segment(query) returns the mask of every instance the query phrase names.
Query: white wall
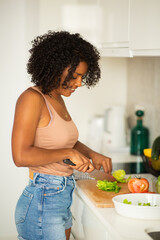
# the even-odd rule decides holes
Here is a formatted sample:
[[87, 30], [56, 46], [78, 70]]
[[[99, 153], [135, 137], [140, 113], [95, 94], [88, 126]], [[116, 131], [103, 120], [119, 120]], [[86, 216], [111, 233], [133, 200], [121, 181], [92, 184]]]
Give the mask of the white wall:
[[[98, 85], [93, 88], [89, 89], [85, 87], [79, 89], [73, 94], [71, 98], [65, 98], [68, 107], [72, 117], [78, 127], [80, 135], [80, 140], [86, 143], [87, 126], [90, 119], [96, 114], [103, 114], [105, 109], [109, 105], [115, 104], [126, 105], [127, 67], [127, 59], [123, 58], [102, 58], [100, 63], [102, 71], [102, 76], [100, 81]], [[86, 0], [61, 0], [63, 1], [55, 0], [40, 0], [39, 13], [40, 24], [39, 27], [41, 35], [49, 30], [65, 30], [75, 32], [80, 32], [88, 41], [94, 42], [96, 36], [95, 31], [97, 26], [95, 21], [96, 17], [96, 0], [88, 0], [86, 5]], [[89, 10], [82, 13], [81, 9], [82, 11], [85, 7]], [[64, 12], [66, 13], [64, 16]]]
[[[127, 111], [129, 116], [130, 116], [129, 120], [130, 127], [136, 126], [135, 106], [139, 105], [144, 107], [145, 114], [143, 120], [143, 125], [147, 127], [150, 133], [149, 136], [150, 147], [152, 147], [153, 142], [156, 137], [160, 135], [160, 123], [159, 125], [160, 119], [160, 99], [159, 95], [160, 89], [160, 57], [137, 57], [128, 60], [128, 76], [127, 99]], [[135, 95], [135, 90], [136, 92], [136, 98]]]
[[65, 98], [65, 102], [66, 102], [69, 110], [73, 119], [78, 127], [80, 136], [80, 140], [85, 143], [87, 142], [87, 136], [89, 120], [96, 115], [103, 115], [106, 108], [111, 105], [124, 105], [124, 107], [126, 103], [127, 69], [127, 60], [124, 58], [102, 58], [100, 63], [102, 74], [101, 78], [98, 84], [94, 87], [89, 89], [85, 87], [79, 89], [69, 98]]
[[26, 2], [26, 0], [0, 0], [0, 27], [1, 31], [0, 44], [0, 80], [1, 84], [0, 93], [1, 98], [0, 105], [1, 113], [0, 124], [1, 146], [0, 144], [1, 160], [0, 189], [1, 194], [0, 215], [0, 240], [14, 240], [17, 234], [14, 223], [14, 211], [17, 200], [22, 190], [28, 179], [28, 171], [25, 169], [16, 168], [12, 161], [11, 148], [11, 135], [14, 113], [15, 103], [20, 93], [27, 87], [28, 83], [27, 80], [26, 67], [27, 45], [28, 47], [27, 39], [29, 36], [29, 28], [26, 27], [28, 18], [27, 11], [30, 0]]
[[[47, 30], [51, 29], [51, 23], [56, 24], [60, 24], [59, 22], [55, 23], [58, 19], [58, 9], [54, 4], [54, 9], [57, 13], [57, 17], [52, 13], [50, 3], [57, 2], [57, 0], [51, 1], [43, 0], [43, 7], [38, 0], [0, 0], [0, 27], [1, 31], [0, 46], [0, 78], [1, 86], [0, 90], [1, 102], [0, 100], [1, 117], [0, 124], [1, 128], [0, 132], [1, 136], [1, 161], [0, 188], [1, 192], [0, 217], [0, 240], [15, 240], [17, 235], [14, 220], [14, 211], [17, 200], [23, 188], [28, 180], [28, 170], [23, 168], [16, 168], [13, 162], [11, 152], [11, 135], [14, 113], [15, 104], [18, 97], [21, 92], [30, 85], [29, 78], [26, 73], [26, 63], [28, 56], [28, 50], [30, 46], [29, 42], [39, 33], [43, 33]], [[100, 61], [102, 72], [102, 78], [97, 86], [92, 89], [82, 88], [75, 92], [71, 98], [65, 99], [72, 116], [78, 126], [80, 133], [80, 140], [85, 141], [86, 139], [87, 125], [90, 118], [97, 113], [102, 114], [106, 106], [113, 104], [126, 104], [126, 59], [105, 58]], [[50, 20], [47, 19], [50, 15]], [[48, 15], [48, 11], [51, 13]]]

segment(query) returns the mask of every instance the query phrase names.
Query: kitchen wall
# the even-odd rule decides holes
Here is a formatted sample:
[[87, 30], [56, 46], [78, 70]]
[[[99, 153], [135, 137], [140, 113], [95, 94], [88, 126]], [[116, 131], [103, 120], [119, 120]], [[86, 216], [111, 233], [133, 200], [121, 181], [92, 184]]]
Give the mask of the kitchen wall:
[[0, 92], [1, 99], [0, 104], [1, 113], [0, 124], [0, 134], [1, 138], [0, 143], [1, 163], [0, 184], [0, 191], [1, 195], [0, 204], [0, 240], [16, 240], [17, 238], [16, 228], [14, 222], [14, 211], [17, 200], [24, 187], [28, 181], [28, 169], [15, 167], [12, 159], [11, 148], [11, 135], [16, 101], [21, 92], [29, 86], [29, 79], [26, 72], [26, 61], [28, 56], [29, 40], [32, 37], [37, 34], [38, 28], [38, 14], [37, 16], [38, 5], [36, 6], [38, 0], [0, 0], [0, 27], [1, 31], [0, 44], [0, 81], [1, 85]]
[[[0, 72], [1, 90], [0, 88], [1, 98], [0, 105], [1, 111], [0, 128], [1, 140], [1, 144], [0, 148], [1, 152], [1, 160], [0, 189], [1, 193], [0, 216], [0, 240], [15, 240], [17, 235], [14, 220], [14, 212], [17, 200], [24, 187], [28, 181], [28, 168], [17, 168], [13, 163], [11, 151], [11, 135], [16, 101], [21, 92], [27, 88], [30, 84], [30, 79], [26, 72], [26, 64], [28, 57], [28, 50], [31, 46], [30, 41], [36, 36], [42, 32], [42, 25], [46, 29], [44, 30], [55, 29], [45, 22], [45, 18], [41, 17], [41, 11], [39, 11], [39, 0], [0, 0], [0, 27], [1, 31], [0, 48]], [[98, 85], [92, 89], [82, 88], [76, 91], [71, 98], [65, 99], [72, 116], [78, 126], [81, 140], [85, 142], [89, 119], [96, 114], [103, 114], [105, 107], [111, 104], [125, 104], [126, 100], [126, 91], [127, 73], [126, 71], [127, 63], [126, 59], [118, 58], [103, 58], [100, 62], [102, 73], [102, 77]], [[43, 9], [43, 15], [47, 17], [47, 10], [49, 6]], [[51, 17], [55, 17], [52, 13]], [[50, 22], [55, 22], [52, 20], [51, 18]]]
[[[84, 87], [77, 90], [68, 100], [66, 97], [65, 101], [73, 119], [78, 127], [79, 131], [79, 139], [86, 144], [87, 140], [88, 125], [90, 119], [97, 114], [103, 114], [105, 109], [107, 106], [116, 104], [121, 105], [125, 105], [126, 101], [126, 96], [127, 66], [127, 59], [123, 58], [101, 58], [100, 64], [102, 72], [102, 76], [100, 82], [94, 88], [88, 89]], [[96, 26], [96, 0], [87, 0], [87, 4], [85, 0], [71, 0], [63, 1], [63, 5], [59, 0], [40, 0], [39, 9], [39, 30], [42, 35], [49, 30], [65, 30], [73, 32], [77, 31], [81, 33], [83, 37], [92, 40], [96, 38], [95, 30]], [[87, 11], [93, 12], [90, 15], [91, 19], [88, 19]], [[81, 16], [83, 11], [83, 17]]]
[[24, 19], [25, 11], [25, 5], [24, 1], [18, 0], [12, 1], [4, 0], [0, 0], [0, 27], [1, 31], [0, 46], [0, 79], [1, 83], [0, 94], [1, 98], [0, 105], [1, 112], [0, 125], [1, 126], [0, 130], [1, 142], [0, 146], [1, 160], [0, 189], [1, 194], [0, 215], [0, 239], [5, 240], [5, 237], [9, 237], [14, 240], [15, 231], [14, 218], [14, 210], [17, 199], [25, 182], [25, 168], [20, 171], [15, 167], [12, 160], [11, 151], [11, 132], [13, 121], [14, 110], [16, 99], [19, 94], [25, 87], [25, 79], [26, 75], [25, 68], [25, 50], [25, 17]]
[[78, 89], [70, 98], [66, 98], [65, 101], [66, 102], [73, 119], [78, 127], [80, 136], [79, 137], [80, 140], [85, 143], [87, 142], [87, 137], [89, 122], [94, 115], [103, 115], [105, 110], [108, 106], [117, 105], [121, 105], [125, 106], [126, 102], [127, 90], [126, 88], [127, 84], [127, 59], [123, 58], [102, 58], [100, 63], [102, 74], [101, 78], [97, 86], [93, 87], [95, 88], [88, 89], [85, 87]]
[[149, 128], [150, 132], [150, 145], [152, 145], [153, 141], [156, 137], [160, 135], [160, 78], [160, 57], [137, 57], [133, 58], [128, 58], [128, 68], [127, 91], [127, 103], [126, 101], [127, 109], [127, 115], [128, 113], [130, 127], [134, 126], [136, 123], [134, 112], [135, 114], [135, 106], [140, 105], [144, 107], [145, 111], [144, 121], [144, 125]]
[[[1, 90], [0, 88], [1, 98], [0, 104], [1, 110], [0, 129], [1, 139], [1, 160], [0, 189], [1, 193], [0, 216], [0, 240], [12, 240], [16, 239], [16, 229], [14, 223], [14, 210], [18, 198], [28, 180], [28, 170], [24, 168], [16, 168], [13, 162], [11, 151], [11, 136], [15, 105], [18, 97], [21, 92], [30, 85], [30, 81], [26, 71], [26, 62], [28, 58], [28, 49], [31, 47], [30, 42], [37, 34], [45, 32], [50, 29], [55, 29], [60, 27], [61, 18], [59, 12], [59, 4], [62, 2], [58, 0], [33, 0], [0, 0], [0, 27], [1, 31], [0, 48], [0, 72]], [[159, 121], [160, 123], [160, 113], [159, 109], [160, 101], [158, 94], [160, 91], [160, 61], [158, 57], [156, 58], [135, 58], [131, 59], [123, 58], [102, 58], [100, 62], [102, 73], [101, 79], [97, 86], [91, 89], [81, 88], [74, 93], [71, 97], [65, 100], [71, 114], [79, 129], [81, 141], [85, 142], [88, 129], [88, 121], [96, 114], [102, 114], [107, 106], [116, 104], [127, 105], [127, 111], [129, 116], [131, 116], [131, 125], [135, 123], [133, 114], [135, 104], [141, 104], [146, 108], [145, 125], [150, 128], [152, 138], [160, 134]], [[57, 5], [52, 5], [54, 1]], [[55, 7], [50, 8], [50, 4]], [[53, 9], [56, 14], [53, 14]]]

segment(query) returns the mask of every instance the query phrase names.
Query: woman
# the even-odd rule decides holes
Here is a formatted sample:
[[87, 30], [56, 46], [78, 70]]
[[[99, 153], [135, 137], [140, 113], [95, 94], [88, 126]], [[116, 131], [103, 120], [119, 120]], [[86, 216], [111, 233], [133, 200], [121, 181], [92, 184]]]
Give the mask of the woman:
[[[84, 84], [89, 87], [95, 85], [98, 81], [100, 77], [100, 71], [98, 63], [99, 57], [98, 51], [78, 34], [71, 34], [65, 31], [59, 32], [50, 32], [38, 37], [33, 40], [30, 52], [31, 55], [27, 66], [28, 72], [31, 76], [34, 87], [30, 87], [21, 94], [17, 101], [12, 136], [12, 147], [13, 159], [17, 167], [28, 167], [30, 180], [19, 199], [16, 207], [15, 218], [18, 234], [18, 238], [22, 240], [38, 240], [42, 239], [51, 240], [69, 240], [72, 222], [72, 218], [70, 208], [72, 201], [72, 195], [75, 185], [73, 174], [73, 169], [83, 172], [90, 172], [103, 166], [105, 172], [111, 173], [111, 159], [93, 151], [83, 144], [78, 141], [78, 131], [68, 112], [64, 102], [62, 96], [68, 97]], [[70, 159], [76, 166], [67, 165], [63, 161], [64, 159]]]

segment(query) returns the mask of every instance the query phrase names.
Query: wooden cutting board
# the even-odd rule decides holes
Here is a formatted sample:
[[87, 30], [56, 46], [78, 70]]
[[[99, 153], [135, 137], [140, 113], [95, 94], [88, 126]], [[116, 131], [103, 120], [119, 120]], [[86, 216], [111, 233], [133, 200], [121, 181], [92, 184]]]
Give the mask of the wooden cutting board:
[[112, 203], [112, 198], [117, 195], [121, 194], [125, 194], [129, 193], [128, 186], [127, 188], [127, 183], [118, 183], [118, 186], [122, 187], [120, 188], [122, 189], [118, 192], [120, 193], [108, 192], [101, 190], [99, 190], [97, 186], [96, 187], [97, 181], [95, 180], [78, 180], [76, 183], [84, 192], [95, 205], [96, 207], [103, 208], [113, 208], [114, 206], [113, 201]]

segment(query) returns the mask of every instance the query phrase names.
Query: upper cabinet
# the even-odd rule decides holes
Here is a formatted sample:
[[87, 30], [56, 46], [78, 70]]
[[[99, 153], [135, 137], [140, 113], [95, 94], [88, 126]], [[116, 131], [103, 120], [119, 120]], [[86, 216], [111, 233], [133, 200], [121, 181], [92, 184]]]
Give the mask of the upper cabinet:
[[97, 3], [98, 11], [97, 20], [99, 24], [99, 40], [98, 45], [102, 55], [121, 56], [131, 56], [131, 53], [129, 47], [129, 11], [130, 7], [129, 0], [123, 0], [119, 1], [115, 0], [98, 0]]
[[72, 32], [76, 32], [80, 33], [83, 37], [95, 45], [98, 41], [99, 35], [97, 34], [98, 28], [98, 24], [96, 16], [97, 16], [98, 9], [97, 4], [97, 0], [66, 0], [68, 1], [63, 1], [63, 4], [61, 3], [62, 1], [58, 1], [62, 4], [61, 7], [61, 17], [62, 15], [61, 22], [61, 27], [66, 30]]
[[102, 56], [131, 56], [160, 56], [160, 0], [102, 0], [97, 0], [98, 8], [102, 9], [98, 13], [100, 14], [98, 18], [100, 30], [100, 40], [99, 45]]
[[72, 32], [78, 32], [86, 39], [95, 45], [99, 50], [102, 56], [116, 56], [121, 57], [144, 56], [160, 56], [160, 0], [68, 0], [64, 1], [54, 0], [55, 1], [47, 0], [39, 0], [40, 7], [39, 8], [40, 30], [43, 34], [47, 30], [66, 30]]
[[39, 18], [40, 32], [43, 33], [49, 30], [53, 30], [57, 31], [62, 30], [68, 31], [74, 33], [79, 33], [86, 39], [92, 43], [97, 46], [97, 44], [99, 41], [99, 24], [97, 16], [99, 15], [99, 8], [97, 2], [97, 0], [67, 0], [63, 1], [59, 0], [39, 0]]
[[160, 56], [160, 0], [130, 0], [130, 48], [131, 48], [133, 52], [133, 56]]

